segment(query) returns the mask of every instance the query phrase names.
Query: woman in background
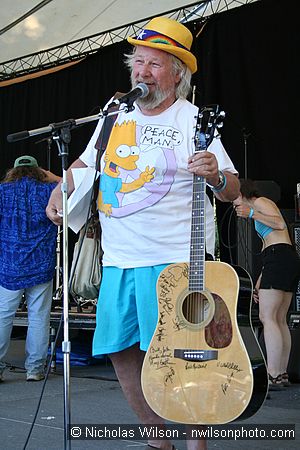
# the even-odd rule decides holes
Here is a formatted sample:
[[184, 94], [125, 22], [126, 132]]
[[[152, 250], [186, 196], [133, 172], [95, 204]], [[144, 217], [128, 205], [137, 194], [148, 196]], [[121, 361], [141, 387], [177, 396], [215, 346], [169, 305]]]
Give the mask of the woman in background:
[[247, 179], [241, 182], [240, 193], [239, 197], [233, 202], [237, 216], [242, 218], [254, 220], [255, 229], [262, 242], [262, 271], [257, 281], [254, 293], [254, 301], [259, 303], [259, 316], [263, 326], [264, 337], [266, 349], [270, 390], [289, 385], [287, 370], [291, 347], [291, 337], [287, 322], [287, 315], [291, 302], [293, 294], [297, 287], [300, 276], [300, 259], [292, 243], [286, 223], [277, 205], [270, 199], [260, 196], [255, 184], [252, 180]]

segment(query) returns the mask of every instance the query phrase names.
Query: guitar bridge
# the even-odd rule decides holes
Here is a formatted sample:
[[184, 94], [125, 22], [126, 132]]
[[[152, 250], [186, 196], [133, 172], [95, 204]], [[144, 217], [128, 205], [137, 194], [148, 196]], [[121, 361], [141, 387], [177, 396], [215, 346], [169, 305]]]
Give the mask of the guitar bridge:
[[218, 359], [218, 351], [216, 350], [198, 350], [184, 349], [186, 350], [180, 349], [175, 349], [174, 352], [174, 356], [175, 358], [179, 358], [188, 361], [196, 361], [194, 360], [203, 361], [207, 361], [214, 360]]

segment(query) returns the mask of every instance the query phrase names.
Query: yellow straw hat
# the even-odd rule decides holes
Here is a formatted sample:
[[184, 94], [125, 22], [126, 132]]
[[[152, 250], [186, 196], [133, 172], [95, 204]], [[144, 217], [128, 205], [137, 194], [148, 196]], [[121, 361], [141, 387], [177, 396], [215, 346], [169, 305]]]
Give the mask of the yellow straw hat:
[[197, 71], [197, 61], [195, 56], [190, 51], [193, 39], [192, 33], [183, 25], [175, 20], [164, 17], [158, 17], [152, 19], [138, 35], [134, 38], [130, 37], [127, 38], [128, 42], [133, 45], [139, 45], [156, 48], [167, 52], [175, 56], [185, 63], [193, 74]]

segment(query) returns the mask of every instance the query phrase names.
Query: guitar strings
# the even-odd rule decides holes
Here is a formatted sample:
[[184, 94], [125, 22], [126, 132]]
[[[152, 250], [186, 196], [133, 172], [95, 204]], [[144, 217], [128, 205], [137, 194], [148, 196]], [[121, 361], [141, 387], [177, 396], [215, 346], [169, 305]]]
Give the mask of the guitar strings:
[[204, 287], [205, 261], [205, 225], [204, 221], [205, 217], [205, 178], [194, 174], [192, 209], [191, 243], [190, 261], [189, 282], [189, 287], [192, 292], [188, 297], [187, 320], [190, 322], [195, 324], [203, 322], [204, 318], [204, 305], [203, 294], [198, 291], [203, 291]]

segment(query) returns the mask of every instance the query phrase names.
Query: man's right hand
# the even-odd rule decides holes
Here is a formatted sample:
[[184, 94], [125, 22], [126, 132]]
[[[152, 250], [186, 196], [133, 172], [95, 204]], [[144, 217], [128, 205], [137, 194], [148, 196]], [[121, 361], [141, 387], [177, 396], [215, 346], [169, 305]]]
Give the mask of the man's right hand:
[[63, 221], [62, 218], [62, 198], [61, 185], [59, 184], [52, 192], [48, 204], [46, 208], [46, 214], [49, 219], [55, 224], [59, 226], [60, 224], [61, 226]]

